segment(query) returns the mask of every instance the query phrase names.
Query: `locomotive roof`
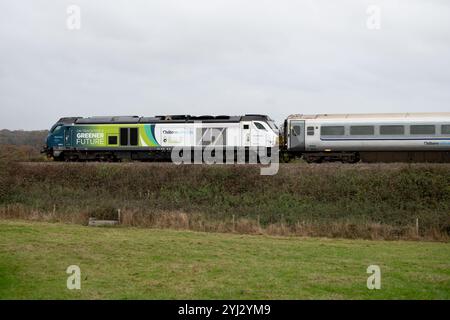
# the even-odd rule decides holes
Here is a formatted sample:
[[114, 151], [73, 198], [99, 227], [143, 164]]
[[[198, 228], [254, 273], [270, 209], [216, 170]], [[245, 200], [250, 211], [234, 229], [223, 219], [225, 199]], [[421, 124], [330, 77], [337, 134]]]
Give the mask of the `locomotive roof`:
[[315, 120], [313, 119], [322, 120], [333, 120], [356, 119], [417, 119], [415, 120], [426, 118], [450, 118], [450, 112], [436, 112], [434, 113], [372, 113], [362, 114], [364, 113], [356, 114], [315, 114], [311, 115], [299, 114], [294, 114], [289, 116], [288, 119]]
[[256, 120], [265, 121], [270, 120], [269, 116], [256, 114], [247, 114], [243, 116], [234, 116], [220, 115], [216, 116], [206, 115], [199, 116], [183, 115], [162, 115], [151, 117], [129, 116], [98, 116], [85, 118], [79, 117], [70, 117], [62, 118], [57, 122], [67, 124], [112, 124], [116, 123], [125, 124], [152, 123], [182, 123], [199, 121], [216, 123], [219, 122], [235, 122]]

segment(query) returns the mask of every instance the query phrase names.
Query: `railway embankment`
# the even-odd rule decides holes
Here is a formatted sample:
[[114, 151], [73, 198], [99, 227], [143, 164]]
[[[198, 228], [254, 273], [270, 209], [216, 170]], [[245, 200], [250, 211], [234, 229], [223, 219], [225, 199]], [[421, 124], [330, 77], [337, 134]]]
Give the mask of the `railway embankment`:
[[198, 230], [199, 231], [330, 237], [377, 239], [413, 239], [448, 240], [450, 236], [450, 164], [359, 164], [353, 165], [331, 164], [281, 164], [278, 174], [271, 176], [261, 176], [258, 166], [242, 165], [176, 165], [165, 163], [31, 163], [3, 162], [0, 166], [0, 218], [27, 219], [87, 224], [90, 218], [103, 219], [117, 219], [120, 208], [120, 224], [133, 226]]

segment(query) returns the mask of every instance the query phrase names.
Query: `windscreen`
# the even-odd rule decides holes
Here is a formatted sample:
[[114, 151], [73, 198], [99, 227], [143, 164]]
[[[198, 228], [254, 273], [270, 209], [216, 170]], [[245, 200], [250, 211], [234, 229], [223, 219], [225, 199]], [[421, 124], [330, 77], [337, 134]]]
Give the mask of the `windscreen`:
[[270, 119], [268, 119], [267, 122], [270, 127], [273, 131], [277, 133], [279, 130], [279, 129], [276, 125], [274, 121]]

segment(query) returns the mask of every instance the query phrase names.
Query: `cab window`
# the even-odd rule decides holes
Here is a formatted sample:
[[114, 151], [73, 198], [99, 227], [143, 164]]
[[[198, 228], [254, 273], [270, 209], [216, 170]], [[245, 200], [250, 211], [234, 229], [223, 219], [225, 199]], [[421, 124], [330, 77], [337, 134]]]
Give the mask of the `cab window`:
[[55, 126], [51, 129], [51, 131], [52, 133], [58, 130], [63, 126], [61, 125], [57, 125]]
[[254, 122], [255, 125], [257, 129], [267, 131], [267, 130], [263, 125], [263, 124], [258, 122]]

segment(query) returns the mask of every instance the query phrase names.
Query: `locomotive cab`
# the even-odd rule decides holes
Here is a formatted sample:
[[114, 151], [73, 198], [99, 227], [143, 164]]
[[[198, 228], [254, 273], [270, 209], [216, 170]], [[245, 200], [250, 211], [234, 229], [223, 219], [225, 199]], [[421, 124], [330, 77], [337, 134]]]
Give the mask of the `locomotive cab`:
[[242, 140], [241, 145], [247, 147], [253, 147], [264, 146], [268, 148], [278, 146], [279, 140], [279, 129], [271, 118], [265, 115], [252, 115], [246, 114], [243, 118], [241, 122], [241, 136]]
[[52, 157], [56, 159], [61, 155], [61, 151], [57, 149], [62, 149], [67, 143], [70, 136], [69, 128], [79, 117], [71, 117], [69, 118], [62, 118], [57, 121], [50, 129], [46, 139], [46, 142], [41, 152], [46, 154], [50, 158]]

